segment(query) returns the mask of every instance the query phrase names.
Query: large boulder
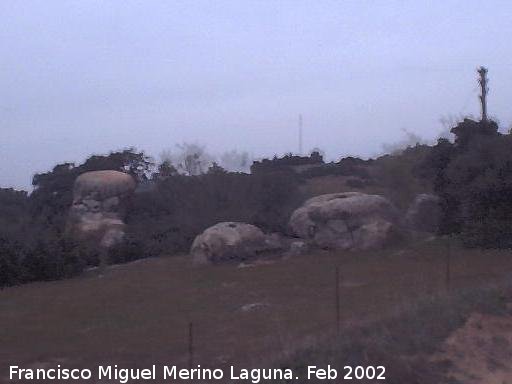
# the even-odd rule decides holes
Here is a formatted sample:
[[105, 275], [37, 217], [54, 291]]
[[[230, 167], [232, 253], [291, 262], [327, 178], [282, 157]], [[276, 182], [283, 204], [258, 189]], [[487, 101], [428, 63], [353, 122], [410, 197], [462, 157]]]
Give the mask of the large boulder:
[[373, 249], [382, 247], [395, 237], [398, 232], [399, 215], [395, 207], [384, 197], [377, 195], [370, 195], [357, 192], [344, 192], [317, 196], [308, 200], [291, 215], [289, 226], [293, 234], [308, 241], [314, 245], [322, 248], [352, 250]]
[[214, 263], [230, 261], [242, 261], [279, 249], [281, 245], [274, 236], [267, 236], [256, 226], [249, 224], [237, 222], [221, 222], [207, 229], [195, 238], [190, 251], [195, 263]]
[[90, 200], [103, 201], [107, 203], [112, 202], [111, 198], [122, 198], [132, 193], [136, 187], [136, 183], [132, 176], [123, 172], [112, 170], [102, 170], [100, 171], [92, 171], [83, 173], [75, 180], [73, 192], [74, 203], [81, 201]]
[[73, 204], [70, 210], [68, 224], [68, 229], [79, 239], [92, 241], [104, 248], [108, 248], [120, 242], [124, 235], [124, 226], [125, 200], [135, 191], [136, 184], [132, 176], [122, 172], [110, 170], [85, 172], [75, 180], [73, 194]]
[[431, 194], [418, 194], [411, 204], [406, 214], [405, 221], [407, 226], [411, 231], [431, 233], [437, 233], [442, 213], [440, 203], [440, 199], [438, 196]]

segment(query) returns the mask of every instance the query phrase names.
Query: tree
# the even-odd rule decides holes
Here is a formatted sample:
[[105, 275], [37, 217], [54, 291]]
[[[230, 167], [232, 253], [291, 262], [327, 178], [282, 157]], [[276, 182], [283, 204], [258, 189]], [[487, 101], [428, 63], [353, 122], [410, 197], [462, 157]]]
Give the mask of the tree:
[[20, 251], [21, 247], [1, 237], [0, 238], [0, 288], [17, 284], [22, 280], [22, 271], [19, 260], [21, 259]]
[[205, 146], [195, 143], [186, 143], [178, 144], [177, 143], [175, 151], [167, 150], [161, 153], [162, 162], [166, 161], [175, 166], [179, 173], [191, 176], [196, 176], [205, 173], [214, 161], [214, 157], [206, 152]]
[[134, 148], [130, 148], [105, 155], [94, 155], [90, 157], [82, 164], [76, 167], [74, 163], [65, 163], [56, 165], [51, 171], [34, 175], [32, 182], [34, 190], [30, 197], [30, 211], [33, 217], [58, 232], [62, 232], [64, 229], [68, 210], [72, 203], [73, 185], [75, 180], [81, 173], [100, 170], [115, 170], [129, 173], [140, 182], [144, 182], [153, 166], [150, 158], [142, 152], [137, 152]]
[[494, 137], [500, 135], [497, 123], [491, 120], [483, 120], [478, 122], [468, 118], [466, 118], [450, 130], [456, 136], [455, 141], [456, 146], [461, 150], [464, 150], [473, 141], [486, 137]]
[[40, 221], [45, 225], [54, 228], [58, 231], [63, 231], [67, 212], [72, 203], [72, 192], [74, 180], [80, 173], [80, 169], [73, 163], [65, 163], [57, 165], [49, 172], [34, 175], [32, 182], [34, 189], [30, 197], [30, 212], [33, 218]]
[[386, 143], [382, 144], [383, 153], [386, 154], [396, 155], [400, 154], [408, 148], [423, 144], [424, 140], [420, 136], [415, 133], [405, 129], [402, 129], [403, 133], [405, 137], [398, 141], [394, 143]]
[[424, 169], [428, 170], [434, 179], [434, 190], [442, 198], [443, 214], [440, 231], [446, 234], [458, 234], [467, 246], [512, 248], [512, 209], [509, 204], [512, 197], [512, 136], [498, 134], [496, 122], [489, 120], [476, 121], [466, 118], [451, 130], [456, 136], [454, 144], [442, 139], [432, 149], [424, 164]]
[[167, 178], [170, 177], [178, 175], [178, 171], [174, 166], [169, 160], [164, 160], [163, 162], [158, 165], [158, 167], [157, 171], [153, 175], [153, 180], [162, 180]]
[[226, 170], [234, 172], [239, 172], [250, 173], [250, 167], [252, 162], [247, 151], [239, 152], [235, 150], [223, 152], [220, 156], [220, 166]]
[[120, 151], [112, 152], [107, 155], [94, 155], [88, 158], [80, 167], [80, 172], [100, 170], [116, 170], [126, 172], [130, 174], [140, 182], [146, 181], [154, 165], [151, 158], [142, 151], [138, 152], [134, 147]]
[[215, 162], [213, 162], [213, 163], [209, 168], [207, 172], [208, 175], [222, 175], [228, 172], [224, 169], [224, 168], [220, 166]]

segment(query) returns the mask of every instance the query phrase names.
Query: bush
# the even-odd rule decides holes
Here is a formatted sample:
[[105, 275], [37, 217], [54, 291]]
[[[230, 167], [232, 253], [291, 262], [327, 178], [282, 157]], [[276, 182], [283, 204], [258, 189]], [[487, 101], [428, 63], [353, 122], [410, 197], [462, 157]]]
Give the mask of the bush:
[[19, 260], [19, 255], [21, 248], [18, 244], [13, 243], [6, 239], [0, 237], [0, 287], [11, 286], [20, 283], [22, 280], [22, 271]]
[[56, 280], [74, 276], [82, 272], [85, 266], [97, 257], [92, 249], [67, 238], [53, 236], [47, 233], [38, 236], [33, 242], [21, 243], [4, 238], [0, 238], [0, 287], [9, 286], [34, 281]]
[[144, 242], [142, 239], [138, 239], [131, 234], [127, 234], [124, 239], [123, 242], [115, 245], [108, 250], [108, 264], [117, 264], [129, 262], [149, 256], [150, 254], [146, 252], [143, 246]]
[[29, 200], [27, 192], [23, 191], [17, 191], [13, 189], [6, 189], [0, 188], [0, 238], [14, 240], [22, 241], [21, 235], [25, 234], [29, 223], [31, 219], [28, 210]]
[[314, 165], [318, 166], [324, 164], [323, 156], [318, 151], [314, 151], [308, 156], [300, 156], [289, 153], [280, 158], [276, 156], [272, 159], [263, 159], [260, 161], [254, 161], [251, 167], [251, 173], [256, 174], [270, 172], [276, 172], [285, 171], [293, 167], [309, 165]]
[[289, 216], [294, 208], [299, 205], [301, 200], [297, 191], [297, 181], [294, 175], [289, 172], [276, 172], [251, 175], [240, 173], [228, 173], [217, 170], [201, 176], [190, 176], [176, 175], [157, 182], [143, 192], [138, 193], [134, 196], [127, 220], [128, 230], [132, 239], [141, 245], [145, 255], [188, 251], [194, 238], [206, 228], [221, 221], [238, 221], [250, 223], [259, 226], [265, 231], [285, 231]]
[[319, 166], [312, 167], [300, 173], [303, 178], [309, 178], [325, 176], [355, 176], [364, 179], [369, 179], [370, 176], [367, 169], [368, 164], [372, 163], [372, 160], [366, 161], [351, 157], [347, 157], [336, 163], [331, 163], [323, 164]]
[[454, 145], [445, 140], [440, 140], [432, 150], [423, 167], [423, 171], [433, 176], [435, 190], [443, 200], [443, 216], [441, 232], [460, 235], [465, 245], [473, 247], [507, 248], [512, 247], [512, 168], [512, 136], [498, 134], [496, 123], [483, 121], [477, 122], [466, 119], [451, 130], [457, 136]]
[[65, 278], [77, 275], [82, 272], [86, 265], [86, 260], [91, 257], [88, 254], [91, 250], [75, 241], [64, 237], [56, 237], [49, 235], [42, 236], [33, 244], [25, 249], [21, 263], [25, 281], [56, 280]]
[[418, 194], [428, 192], [432, 189], [431, 180], [416, 172], [416, 168], [422, 163], [429, 152], [431, 148], [425, 145], [417, 145], [408, 148], [396, 155], [385, 155], [375, 160], [372, 167], [372, 174], [373, 178], [376, 182], [376, 192], [384, 195], [392, 201], [396, 206], [405, 210]]

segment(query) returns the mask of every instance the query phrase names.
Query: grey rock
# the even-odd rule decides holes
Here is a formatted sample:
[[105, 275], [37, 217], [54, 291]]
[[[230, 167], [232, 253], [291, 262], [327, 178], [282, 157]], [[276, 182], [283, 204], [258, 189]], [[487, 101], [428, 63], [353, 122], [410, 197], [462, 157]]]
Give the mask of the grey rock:
[[372, 195], [356, 192], [341, 193], [322, 195], [314, 197], [308, 200], [292, 214], [289, 224], [292, 233], [318, 247], [332, 249], [374, 249], [382, 247], [394, 238], [399, 231], [399, 215], [397, 209], [384, 197], [377, 195]]
[[130, 175], [117, 171], [92, 171], [81, 174], [75, 181], [73, 193], [73, 204], [70, 209], [67, 226], [69, 231], [78, 239], [92, 241], [104, 248], [109, 248], [122, 241], [125, 232], [123, 218], [123, 201], [134, 192], [136, 183]]
[[260, 229], [253, 225], [239, 222], [221, 222], [207, 229], [195, 238], [190, 251], [195, 263], [214, 263], [230, 261], [243, 261], [260, 255], [265, 253], [274, 252], [280, 249], [280, 243], [277, 236], [266, 236]]

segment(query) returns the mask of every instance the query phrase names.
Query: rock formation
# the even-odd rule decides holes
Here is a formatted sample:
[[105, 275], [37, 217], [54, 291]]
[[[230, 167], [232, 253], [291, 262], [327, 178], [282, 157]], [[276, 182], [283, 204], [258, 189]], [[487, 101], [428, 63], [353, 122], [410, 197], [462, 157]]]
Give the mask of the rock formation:
[[124, 205], [126, 198], [132, 194], [136, 186], [134, 179], [126, 173], [110, 170], [94, 171], [83, 173], [75, 180], [73, 194], [73, 203], [69, 213], [68, 229], [76, 237], [83, 240], [92, 240], [104, 248], [108, 248], [121, 241], [124, 235]]
[[244, 223], [234, 222], [222, 222], [208, 228], [202, 233], [196, 237], [192, 245], [190, 252], [195, 263], [204, 263], [208, 262], [215, 263], [229, 261], [241, 261], [249, 259], [262, 254], [271, 252], [280, 249], [281, 245], [277, 238], [271, 235], [267, 236], [256, 226]]
[[436, 233], [438, 229], [441, 216], [441, 211], [440, 200], [438, 196], [430, 194], [418, 194], [406, 213], [405, 221], [408, 228], [412, 231], [421, 232]]
[[310, 243], [321, 248], [338, 249], [375, 249], [383, 246], [391, 240], [398, 232], [398, 214], [396, 208], [384, 197], [377, 195], [370, 195], [357, 192], [346, 192], [316, 196], [308, 200], [292, 214], [289, 223], [290, 229], [294, 235], [306, 240]]

